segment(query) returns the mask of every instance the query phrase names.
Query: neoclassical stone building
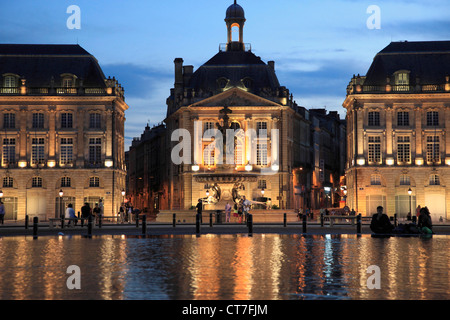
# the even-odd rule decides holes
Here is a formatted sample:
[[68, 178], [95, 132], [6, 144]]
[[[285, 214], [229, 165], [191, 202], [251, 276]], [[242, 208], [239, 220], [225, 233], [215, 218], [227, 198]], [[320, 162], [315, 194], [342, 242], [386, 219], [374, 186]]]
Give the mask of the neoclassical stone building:
[[27, 213], [30, 217], [37, 216], [42, 220], [58, 216], [68, 203], [72, 203], [77, 212], [85, 202], [90, 202], [92, 206], [102, 198], [106, 215], [116, 214], [123, 199], [121, 191], [125, 189], [124, 140], [124, 112], [129, 108], [124, 100], [123, 90], [115, 79], [106, 78], [94, 57], [78, 45], [5, 45], [0, 45], [0, 116], [1, 166], [0, 171], [1, 195], [6, 207], [6, 219], [22, 220]]
[[414, 215], [417, 205], [429, 207], [433, 221], [450, 216], [450, 140], [450, 41], [433, 41], [431, 42], [393, 42], [376, 55], [370, 68], [365, 76], [354, 76], [347, 89], [347, 95], [343, 105], [347, 112], [347, 164], [346, 169], [347, 205], [366, 216], [375, 213], [377, 205], [382, 205], [390, 216], [396, 213], [400, 216], [406, 216], [411, 207]]
[[[182, 149], [182, 155], [188, 160], [178, 164], [171, 160], [167, 169], [171, 180], [166, 194], [169, 202], [169, 209], [178, 210], [185, 210], [196, 204], [199, 199], [203, 199], [207, 209], [223, 209], [226, 202], [232, 203], [244, 197], [253, 201], [285, 208], [294, 208], [295, 202], [299, 208], [306, 199], [295, 188], [301, 191], [301, 183], [310, 185], [310, 175], [301, 180], [295, 178], [295, 172], [302, 167], [309, 171], [311, 165], [310, 138], [310, 123], [295, 102], [288, 89], [280, 85], [275, 70], [275, 64], [272, 60], [266, 63], [253, 53], [250, 45], [243, 42], [245, 17], [243, 8], [235, 2], [226, 10], [227, 43], [220, 46], [219, 52], [194, 72], [193, 66], [184, 65], [181, 58], [175, 59], [175, 83], [167, 102], [167, 117], [165, 121], [168, 134], [167, 151], [169, 155], [183, 139], [172, 135], [177, 129], [186, 129], [190, 136], [189, 148]], [[231, 146], [226, 147], [226, 129], [236, 132]], [[218, 132], [224, 136], [216, 136]]]

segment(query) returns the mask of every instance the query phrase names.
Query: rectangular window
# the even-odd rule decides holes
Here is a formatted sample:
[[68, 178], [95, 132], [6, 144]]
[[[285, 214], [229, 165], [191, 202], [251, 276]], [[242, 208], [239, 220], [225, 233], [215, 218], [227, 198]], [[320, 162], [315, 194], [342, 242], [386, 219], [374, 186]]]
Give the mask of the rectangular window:
[[215, 162], [215, 143], [210, 143], [204, 147], [203, 154], [203, 164], [206, 166], [214, 166]]
[[410, 185], [410, 176], [408, 175], [401, 175], [400, 180], [400, 185]]
[[45, 128], [44, 127], [44, 114], [42, 113], [33, 113], [32, 118], [32, 128], [37, 129]]
[[11, 88], [13, 88], [17, 86], [17, 84], [16, 77], [12, 76], [6, 76], [4, 79], [4, 87]]
[[369, 112], [368, 115], [368, 125], [371, 126], [380, 126], [380, 113], [378, 112]]
[[377, 174], [373, 175], [371, 175], [371, 185], [381, 185], [381, 176]]
[[37, 188], [42, 187], [42, 178], [40, 177], [33, 177], [32, 180], [32, 186], [33, 188]]
[[266, 189], [267, 187], [267, 185], [266, 180], [258, 180], [258, 188], [261, 189]]
[[439, 126], [439, 113], [436, 111], [430, 111], [426, 113], [427, 119], [427, 126]]
[[89, 187], [97, 187], [101, 186], [99, 184], [99, 178], [97, 177], [90, 177], [89, 182]]
[[3, 125], [4, 129], [15, 129], [15, 114], [13, 113], [5, 113], [3, 117]]
[[73, 160], [73, 139], [71, 138], [61, 138], [60, 149], [60, 164], [63, 165], [72, 164]]
[[440, 149], [439, 136], [427, 136], [427, 162], [432, 163], [439, 163], [440, 161]]
[[368, 141], [368, 159], [369, 163], [381, 163], [381, 138], [378, 136], [369, 136]]
[[397, 113], [397, 125], [400, 126], [409, 126], [409, 112], [402, 111]]
[[101, 149], [102, 145], [101, 138], [90, 138], [89, 141], [89, 163], [95, 165], [101, 164]]
[[210, 129], [215, 129], [215, 127], [214, 122], [207, 121], [209, 122], [204, 122], [204, 132], [205, 132]]
[[3, 143], [2, 164], [4, 166], [11, 165], [15, 164], [15, 156], [16, 152], [15, 147], [15, 139], [13, 138], [5, 138], [7, 139], [3, 139]]
[[62, 113], [61, 116], [61, 128], [72, 128], [73, 126], [73, 114], [71, 113]]
[[256, 155], [257, 159], [256, 158], [257, 162], [256, 164], [260, 166], [266, 166], [268, 162], [267, 159], [267, 142], [258, 142], [257, 145], [257, 151]]
[[62, 177], [61, 180], [61, 187], [71, 187], [71, 178], [69, 177]]
[[43, 164], [45, 161], [45, 147], [44, 138], [32, 138], [32, 155], [31, 164], [34, 165]]
[[4, 177], [3, 180], [3, 188], [12, 188], [13, 186], [13, 178], [11, 177]]
[[267, 136], [267, 122], [263, 121], [259, 121], [261, 122], [257, 122], [257, 127], [256, 125], [257, 133], [259, 135]]
[[400, 163], [410, 163], [411, 159], [410, 137], [408, 136], [399, 136], [397, 142], [398, 140], [397, 149], [397, 161]]
[[433, 174], [431, 176], [430, 174], [430, 179], [429, 184], [432, 185], [440, 185], [439, 175]]
[[92, 113], [88, 116], [90, 117], [89, 123], [89, 127], [92, 129], [100, 129], [101, 127], [101, 114], [99, 113]]

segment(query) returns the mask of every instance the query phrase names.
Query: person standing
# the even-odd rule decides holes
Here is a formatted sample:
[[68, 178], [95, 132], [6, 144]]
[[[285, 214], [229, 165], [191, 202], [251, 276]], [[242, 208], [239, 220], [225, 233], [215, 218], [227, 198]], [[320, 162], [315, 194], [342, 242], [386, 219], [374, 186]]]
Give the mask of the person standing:
[[231, 206], [228, 201], [225, 207], [226, 221], [226, 222], [230, 222]]
[[5, 210], [5, 209], [4, 205], [2, 201], [0, 201], [0, 221], [2, 225], [4, 224]]
[[[71, 203], [70, 203], [66, 209], [65, 214], [65, 218], [70, 219], [76, 219], [75, 211], [74, 210]], [[72, 221], [75, 227], [77, 223], [77, 220], [73, 220], [68, 220], [68, 224], [66, 225], [70, 226], [72, 225]]]
[[202, 223], [202, 213], [203, 207], [202, 200], [200, 199], [198, 199], [198, 202], [196, 206], [197, 211], [197, 215], [198, 213], [200, 218], [200, 223]]
[[244, 195], [243, 198], [243, 209], [244, 213], [245, 221], [247, 221], [249, 212], [250, 211], [251, 203]]
[[99, 217], [100, 215], [103, 219], [104, 213], [104, 208], [103, 201], [101, 198], [99, 201], [99, 210], [100, 208]]
[[88, 202], [87, 201], [81, 209], [82, 222], [81, 220], [81, 225], [82, 227], [85, 219], [88, 220], [91, 215], [92, 217], [92, 211], [90, 207]]

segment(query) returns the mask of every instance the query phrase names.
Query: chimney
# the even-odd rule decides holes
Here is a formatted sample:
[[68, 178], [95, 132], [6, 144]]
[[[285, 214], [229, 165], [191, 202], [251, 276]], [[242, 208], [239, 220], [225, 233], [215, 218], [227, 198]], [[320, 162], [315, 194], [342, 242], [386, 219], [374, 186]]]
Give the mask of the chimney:
[[184, 85], [187, 86], [188, 86], [191, 76], [192, 76], [194, 67], [192, 65], [188, 65], [183, 67], [183, 73]]
[[183, 59], [181, 58], [177, 58], [174, 60], [175, 68], [175, 89], [178, 89], [183, 87]]
[[275, 70], [275, 61], [268, 61], [268, 65], [274, 70]]

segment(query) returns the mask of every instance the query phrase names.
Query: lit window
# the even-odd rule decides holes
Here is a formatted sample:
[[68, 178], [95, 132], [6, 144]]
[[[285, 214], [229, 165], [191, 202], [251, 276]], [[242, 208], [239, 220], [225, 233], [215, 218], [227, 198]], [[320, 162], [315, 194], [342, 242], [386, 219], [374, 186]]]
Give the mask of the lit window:
[[381, 138], [378, 136], [369, 136], [368, 139], [368, 161], [371, 163], [381, 163]]
[[14, 76], [5, 76], [4, 79], [4, 87], [8, 88], [12, 88], [17, 87], [17, 78]]
[[44, 154], [45, 149], [45, 145], [44, 138], [32, 138], [32, 154], [31, 163], [32, 165], [43, 164], [45, 161], [45, 152]]
[[440, 147], [439, 136], [427, 136], [427, 145], [426, 149], [427, 153], [427, 162], [432, 163], [439, 163], [440, 161]]
[[213, 122], [207, 121], [209, 122], [205, 122], [204, 125], [204, 132], [205, 132], [210, 129], [214, 129], [215, 127], [214, 122]]
[[73, 139], [71, 138], [61, 138], [60, 149], [60, 161], [61, 165], [64, 165], [71, 164], [73, 160]]
[[265, 166], [268, 164], [267, 157], [267, 142], [258, 142], [257, 144], [257, 148], [256, 152], [257, 162], [256, 164], [260, 166]]
[[215, 162], [215, 144], [214, 142], [205, 146], [203, 152], [203, 164], [207, 166], [214, 166]]
[[398, 141], [397, 146], [397, 161], [400, 163], [410, 163], [411, 159], [410, 144], [410, 137], [408, 136], [399, 136], [397, 140]]

